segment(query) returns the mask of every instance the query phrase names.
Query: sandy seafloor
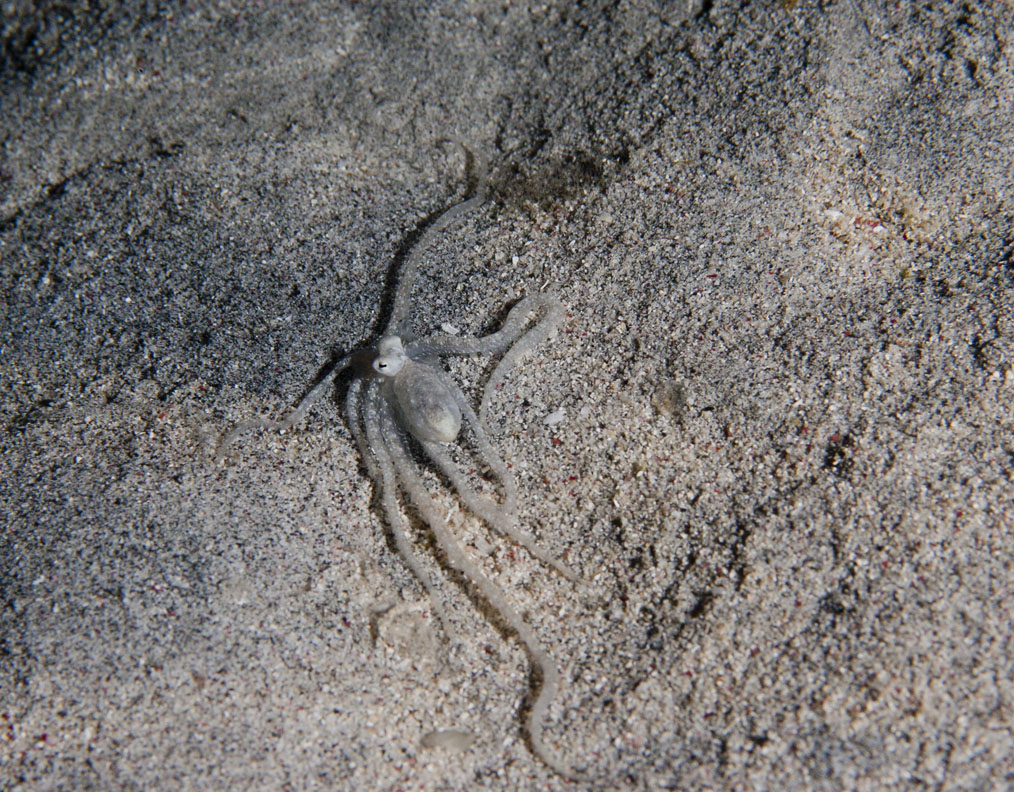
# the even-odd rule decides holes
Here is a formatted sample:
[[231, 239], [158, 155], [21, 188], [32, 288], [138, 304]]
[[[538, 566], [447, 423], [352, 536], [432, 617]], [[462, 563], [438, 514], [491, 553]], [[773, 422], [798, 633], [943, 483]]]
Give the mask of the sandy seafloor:
[[[1000, 790], [1014, 788], [1014, 563], [1014, 24], [1004, 2], [889, 4], [874, 2], [620, 2], [283, 3], [189, 2], [166, 7], [5, 3], [0, 108], [0, 273], [3, 277], [0, 664], [0, 788], [7, 790]], [[519, 478], [522, 525], [594, 584], [588, 595], [464, 513], [444, 481], [428, 482], [457, 535], [557, 659], [565, 677], [545, 723], [548, 747], [596, 780], [569, 783], [534, 758], [524, 738], [522, 708], [531, 691], [526, 653], [417, 540], [461, 643], [437, 630], [429, 599], [398, 557], [336, 392], [294, 433], [253, 433], [226, 463], [211, 458], [219, 436], [237, 422], [294, 406], [329, 359], [377, 338], [399, 259], [437, 213], [465, 195], [464, 156], [441, 137], [457, 135], [490, 157], [490, 200], [425, 252], [414, 315], [417, 332], [491, 333], [521, 296], [553, 292], [567, 305], [566, 326], [512, 373], [492, 403], [490, 435]], [[474, 397], [491, 367], [483, 357], [449, 362]], [[423, 735], [450, 728], [473, 737], [444, 746], [423, 747]]]

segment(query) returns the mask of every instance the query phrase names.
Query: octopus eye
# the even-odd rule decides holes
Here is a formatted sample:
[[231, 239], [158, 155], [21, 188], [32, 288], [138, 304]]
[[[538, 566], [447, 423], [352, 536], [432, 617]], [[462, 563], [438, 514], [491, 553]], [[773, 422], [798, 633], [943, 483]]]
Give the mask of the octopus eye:
[[372, 364], [373, 369], [378, 373], [388, 377], [394, 377], [399, 373], [406, 363], [406, 359], [404, 356], [390, 355], [375, 358]]

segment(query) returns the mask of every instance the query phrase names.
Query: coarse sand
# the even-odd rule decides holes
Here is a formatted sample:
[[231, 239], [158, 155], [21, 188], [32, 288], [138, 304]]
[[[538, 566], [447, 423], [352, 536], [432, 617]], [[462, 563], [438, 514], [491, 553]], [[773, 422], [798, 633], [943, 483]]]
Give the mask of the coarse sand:
[[[1014, 788], [1014, 413], [1014, 14], [1003, 0], [955, 3], [659, 0], [396, 2], [4, 3], [0, 78], [0, 276], [3, 284], [0, 440], [0, 790], [1008, 790]], [[430, 490], [457, 537], [560, 664], [561, 684], [545, 720], [546, 745], [587, 777], [567, 781], [533, 756], [523, 728], [534, 685], [524, 648], [438, 555], [411, 511], [415, 543], [459, 640], [439, 630], [432, 603], [397, 553], [335, 392], [291, 433], [251, 432], [223, 462], [213, 457], [221, 435], [243, 419], [284, 415], [309, 389], [328, 361], [377, 340], [400, 261], [437, 215], [468, 193], [464, 156], [447, 138], [461, 138], [490, 159], [489, 201], [425, 249], [414, 305], [415, 330], [489, 334], [523, 296], [554, 293], [566, 306], [565, 325], [509, 376], [490, 406], [490, 436], [518, 478], [521, 526], [592, 583], [586, 592], [478, 522], [420, 459]], [[451, 359], [450, 373], [476, 399], [495, 361], [484, 356]]]

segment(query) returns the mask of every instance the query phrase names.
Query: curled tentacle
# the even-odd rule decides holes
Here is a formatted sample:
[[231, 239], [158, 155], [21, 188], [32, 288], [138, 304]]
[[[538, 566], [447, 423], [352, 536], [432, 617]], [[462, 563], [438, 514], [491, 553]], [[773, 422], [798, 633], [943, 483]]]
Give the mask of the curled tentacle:
[[520, 302], [510, 311], [501, 332], [509, 330], [518, 335], [530, 312], [540, 310], [545, 312], [544, 318], [518, 338], [517, 342], [509, 348], [494, 369], [488, 381], [480, 403], [479, 417], [485, 422], [491, 395], [502, 382], [507, 372], [527, 353], [546, 340], [553, 334], [564, 316], [563, 306], [556, 299], [546, 295], [531, 295]]
[[[500, 330], [485, 336], [474, 338], [447, 336], [430, 337], [413, 341], [405, 346], [406, 352], [414, 359], [448, 355], [498, 354], [505, 351], [523, 335], [528, 335], [538, 329], [544, 330], [534, 341], [526, 344], [524, 350], [513, 358], [513, 362], [517, 362], [517, 358], [550, 336], [563, 316], [563, 306], [552, 295], [536, 294], [522, 299], [511, 308]], [[540, 309], [544, 310], [549, 321], [544, 320], [526, 333], [522, 332], [531, 314]], [[539, 328], [540, 323], [547, 326]]]
[[[524, 298], [511, 309], [501, 329], [495, 333], [479, 338], [437, 337], [412, 342], [404, 348], [410, 357], [417, 359], [446, 355], [471, 355], [484, 353], [495, 354], [506, 351], [491, 374], [481, 400], [479, 414], [484, 422], [491, 396], [503, 380], [506, 374], [522, 357], [551, 336], [563, 318], [564, 313], [562, 304], [550, 295], [535, 294]], [[544, 317], [533, 326], [526, 330], [531, 314], [540, 311], [544, 312]]]

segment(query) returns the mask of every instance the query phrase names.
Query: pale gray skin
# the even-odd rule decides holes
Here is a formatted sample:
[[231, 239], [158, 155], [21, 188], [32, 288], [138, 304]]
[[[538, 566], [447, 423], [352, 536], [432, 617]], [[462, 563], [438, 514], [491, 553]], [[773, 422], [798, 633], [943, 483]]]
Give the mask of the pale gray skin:
[[[236, 426], [221, 442], [219, 456], [245, 431], [256, 427], [287, 430], [297, 425], [328, 389], [338, 373], [365, 355], [370, 361], [370, 372], [351, 381], [346, 396], [347, 423], [379, 492], [385, 515], [400, 555], [423, 586], [448, 636], [452, 634], [429, 574], [420, 563], [409, 537], [410, 526], [398, 498], [399, 490], [427, 524], [445, 558], [493, 608], [522, 641], [541, 680], [524, 724], [532, 750], [550, 769], [570, 778], [578, 774], [547, 751], [543, 737], [543, 720], [560, 681], [557, 666], [525, 620], [505, 599], [499, 588], [472, 561], [427, 492], [405, 434], [411, 435], [457, 492], [465, 507], [499, 532], [572, 581], [582, 582], [578, 575], [537, 545], [534, 539], [516, 526], [517, 494], [514, 478], [489, 439], [484, 423], [490, 396], [519, 359], [553, 334], [564, 315], [561, 303], [547, 295], [531, 295], [513, 306], [500, 330], [484, 337], [433, 336], [404, 343], [409, 330], [409, 300], [418, 275], [419, 251], [451, 222], [479, 206], [485, 199], [484, 166], [478, 161], [477, 194], [447, 210], [433, 223], [410, 253], [398, 280], [391, 318], [380, 340], [371, 348], [339, 360], [318, 385], [281, 421], [255, 419]], [[484, 388], [478, 416], [458, 387], [438, 363], [441, 356], [476, 354], [503, 354]], [[476, 456], [494, 476], [500, 499], [480, 494], [451, 458], [446, 446], [458, 440], [464, 427]]]

